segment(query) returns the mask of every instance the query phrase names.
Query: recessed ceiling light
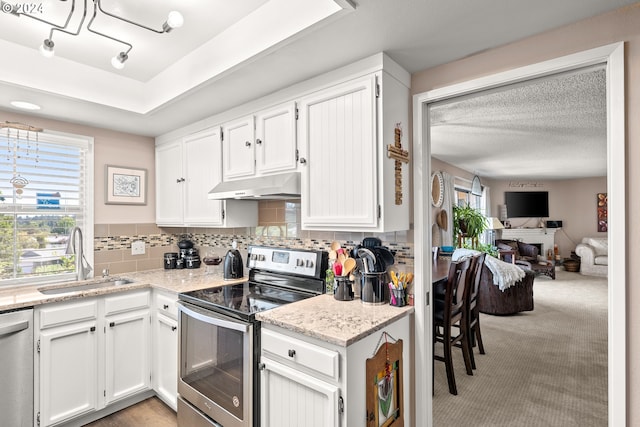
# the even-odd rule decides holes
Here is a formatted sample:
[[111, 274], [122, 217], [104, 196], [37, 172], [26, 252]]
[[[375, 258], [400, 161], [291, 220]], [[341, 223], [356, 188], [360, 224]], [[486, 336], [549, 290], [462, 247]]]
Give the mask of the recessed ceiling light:
[[11, 101], [10, 104], [15, 107], [18, 108], [28, 110], [38, 110], [42, 108], [40, 106], [29, 102], [23, 101]]

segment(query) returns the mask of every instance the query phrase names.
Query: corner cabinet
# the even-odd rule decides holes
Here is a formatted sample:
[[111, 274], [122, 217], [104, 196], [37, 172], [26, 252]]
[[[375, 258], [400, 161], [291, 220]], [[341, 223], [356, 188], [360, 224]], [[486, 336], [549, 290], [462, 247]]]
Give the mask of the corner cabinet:
[[[399, 175], [396, 175], [396, 161], [386, 156], [387, 145], [394, 145], [396, 125], [403, 129], [402, 143], [404, 151], [408, 149], [409, 120], [409, 88], [384, 70], [347, 81], [313, 93], [301, 99], [299, 103], [299, 118], [300, 164], [302, 188], [302, 228], [310, 230], [339, 230], [379, 232], [405, 230], [409, 229], [409, 164], [399, 165]], [[402, 193], [400, 204], [396, 202], [396, 186]]]
[[253, 114], [228, 123], [223, 126], [223, 181], [229, 181], [241, 178], [268, 175], [276, 173], [295, 171], [297, 167], [296, 112], [296, 102], [289, 102], [265, 109]]
[[158, 397], [176, 412], [177, 409], [178, 347], [177, 314], [177, 294], [160, 291], [156, 289], [154, 293], [154, 319], [153, 372], [153, 387]]
[[222, 153], [220, 128], [216, 127], [187, 136], [180, 140], [156, 146], [156, 223], [160, 226], [229, 227], [257, 226], [257, 202], [232, 200], [224, 201], [208, 199], [208, 192], [222, 180]]
[[415, 367], [412, 351], [413, 343], [413, 314], [408, 314], [363, 338], [346, 346], [337, 345], [269, 323], [263, 323], [261, 331], [261, 356], [259, 365], [261, 378], [261, 427], [295, 426], [300, 427], [368, 427], [367, 419], [366, 391], [371, 382], [366, 375], [367, 359], [372, 358], [381, 344], [384, 332], [395, 340], [403, 339], [403, 383], [404, 405], [402, 409], [404, 425], [409, 426], [414, 425], [412, 398], [412, 380]]

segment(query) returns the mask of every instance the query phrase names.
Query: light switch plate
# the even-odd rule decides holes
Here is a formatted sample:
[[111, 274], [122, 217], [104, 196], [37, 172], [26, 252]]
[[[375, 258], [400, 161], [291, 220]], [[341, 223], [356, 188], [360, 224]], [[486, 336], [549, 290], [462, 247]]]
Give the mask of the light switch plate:
[[140, 255], [145, 254], [145, 242], [143, 241], [133, 241], [131, 247], [131, 254], [134, 255]]

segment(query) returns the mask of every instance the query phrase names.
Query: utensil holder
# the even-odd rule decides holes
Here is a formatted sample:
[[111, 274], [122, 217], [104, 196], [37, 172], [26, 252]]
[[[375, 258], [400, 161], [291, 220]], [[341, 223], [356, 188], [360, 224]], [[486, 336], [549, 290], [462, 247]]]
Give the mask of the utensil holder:
[[334, 280], [334, 299], [341, 301], [350, 301], [354, 299], [353, 282], [346, 277], [341, 276], [337, 276]]
[[362, 273], [360, 282], [361, 284], [361, 288], [360, 297], [363, 304], [368, 305], [381, 305], [388, 304], [389, 298], [388, 276], [386, 271], [382, 272], [374, 272]]
[[404, 288], [400, 288], [402, 289], [391, 289], [390, 300], [390, 305], [394, 306], [401, 307], [406, 305], [406, 293]]

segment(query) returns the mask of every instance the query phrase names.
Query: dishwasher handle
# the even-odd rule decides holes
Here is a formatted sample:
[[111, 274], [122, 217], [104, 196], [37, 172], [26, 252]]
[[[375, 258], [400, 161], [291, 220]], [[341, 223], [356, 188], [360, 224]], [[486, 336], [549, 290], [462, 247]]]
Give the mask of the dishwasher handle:
[[25, 330], [29, 328], [29, 320], [17, 322], [10, 324], [0, 326], [0, 337]]

